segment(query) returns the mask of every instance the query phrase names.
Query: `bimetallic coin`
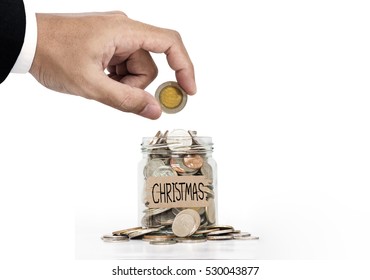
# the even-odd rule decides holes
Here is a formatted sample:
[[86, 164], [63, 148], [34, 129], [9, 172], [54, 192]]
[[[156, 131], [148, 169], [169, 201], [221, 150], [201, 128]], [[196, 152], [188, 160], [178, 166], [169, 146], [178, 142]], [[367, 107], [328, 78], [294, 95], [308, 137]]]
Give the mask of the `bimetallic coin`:
[[114, 243], [123, 242], [129, 241], [129, 238], [127, 236], [123, 236], [117, 235], [119, 236], [108, 234], [106, 235], [104, 235], [100, 238], [105, 242], [110, 242]]
[[187, 95], [184, 91], [178, 84], [177, 82], [166, 82], [159, 86], [155, 93], [155, 97], [159, 102], [164, 113], [165, 112], [171, 114], [176, 113], [180, 111], [185, 107], [187, 100]]
[[177, 243], [176, 240], [171, 239], [169, 240], [154, 240], [150, 241], [150, 244], [153, 245], [172, 245]]
[[192, 235], [199, 227], [200, 223], [200, 218], [199, 213], [194, 210], [190, 209], [186, 209], [186, 210], [181, 211], [175, 218], [172, 225], [172, 230], [175, 235], [179, 237], [184, 237]]
[[153, 172], [152, 176], [157, 177], [174, 176], [178, 176], [178, 174], [169, 166], [160, 166]]
[[186, 155], [183, 159], [184, 165], [189, 168], [199, 170], [203, 165], [203, 161], [204, 163], [203, 157], [199, 155]]

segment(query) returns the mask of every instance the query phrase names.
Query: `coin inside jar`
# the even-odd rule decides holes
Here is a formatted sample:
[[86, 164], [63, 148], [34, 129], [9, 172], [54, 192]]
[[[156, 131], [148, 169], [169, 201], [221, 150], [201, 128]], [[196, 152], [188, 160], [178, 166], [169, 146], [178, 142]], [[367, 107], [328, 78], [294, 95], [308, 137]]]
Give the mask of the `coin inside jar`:
[[166, 82], [159, 86], [157, 90], [156, 91], [155, 96], [156, 98], [159, 102], [163, 111], [167, 113], [176, 113], [180, 111], [185, 107], [187, 100], [187, 95], [183, 90], [178, 84], [177, 82], [169, 81], [171, 82]]
[[199, 169], [201, 168], [203, 164], [203, 160], [202, 156], [198, 155], [186, 155], [183, 159], [184, 165], [189, 168], [195, 169]]

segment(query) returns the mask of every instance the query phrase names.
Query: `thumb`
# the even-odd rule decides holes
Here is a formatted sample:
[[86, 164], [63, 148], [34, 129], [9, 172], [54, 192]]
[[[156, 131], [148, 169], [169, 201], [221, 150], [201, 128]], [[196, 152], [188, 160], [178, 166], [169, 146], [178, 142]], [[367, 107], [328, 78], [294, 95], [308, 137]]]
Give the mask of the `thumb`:
[[156, 99], [150, 94], [142, 89], [133, 87], [114, 80], [105, 75], [101, 75], [100, 77], [94, 80], [93, 92], [90, 95], [92, 99], [122, 111], [127, 112], [131, 112], [149, 119], [156, 119], [160, 117], [162, 111], [160, 106]]

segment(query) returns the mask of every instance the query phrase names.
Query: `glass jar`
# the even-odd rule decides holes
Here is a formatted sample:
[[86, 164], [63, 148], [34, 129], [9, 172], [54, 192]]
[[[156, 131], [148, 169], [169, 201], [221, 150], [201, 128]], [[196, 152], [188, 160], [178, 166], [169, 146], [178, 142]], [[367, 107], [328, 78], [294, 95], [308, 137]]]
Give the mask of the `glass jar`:
[[217, 182], [216, 163], [212, 157], [213, 145], [211, 137], [201, 137], [194, 131], [188, 131], [178, 129], [163, 133], [159, 131], [154, 137], [144, 137], [141, 144], [143, 157], [139, 164], [138, 172], [139, 194], [139, 223], [143, 228], [161, 227], [161, 231], [166, 233], [184, 237], [192, 235], [198, 230], [216, 224], [217, 218]]

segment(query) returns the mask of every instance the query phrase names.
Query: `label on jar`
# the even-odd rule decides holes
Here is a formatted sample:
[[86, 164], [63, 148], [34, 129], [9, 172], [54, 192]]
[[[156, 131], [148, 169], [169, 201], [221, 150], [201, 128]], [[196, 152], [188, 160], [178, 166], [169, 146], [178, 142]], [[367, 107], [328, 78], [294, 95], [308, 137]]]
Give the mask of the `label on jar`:
[[213, 196], [213, 192], [209, 186], [209, 182], [205, 176], [164, 176], [162, 177], [149, 177], [146, 181], [146, 206], [150, 208], [162, 208], [185, 207], [205, 207], [209, 205], [207, 198]]

